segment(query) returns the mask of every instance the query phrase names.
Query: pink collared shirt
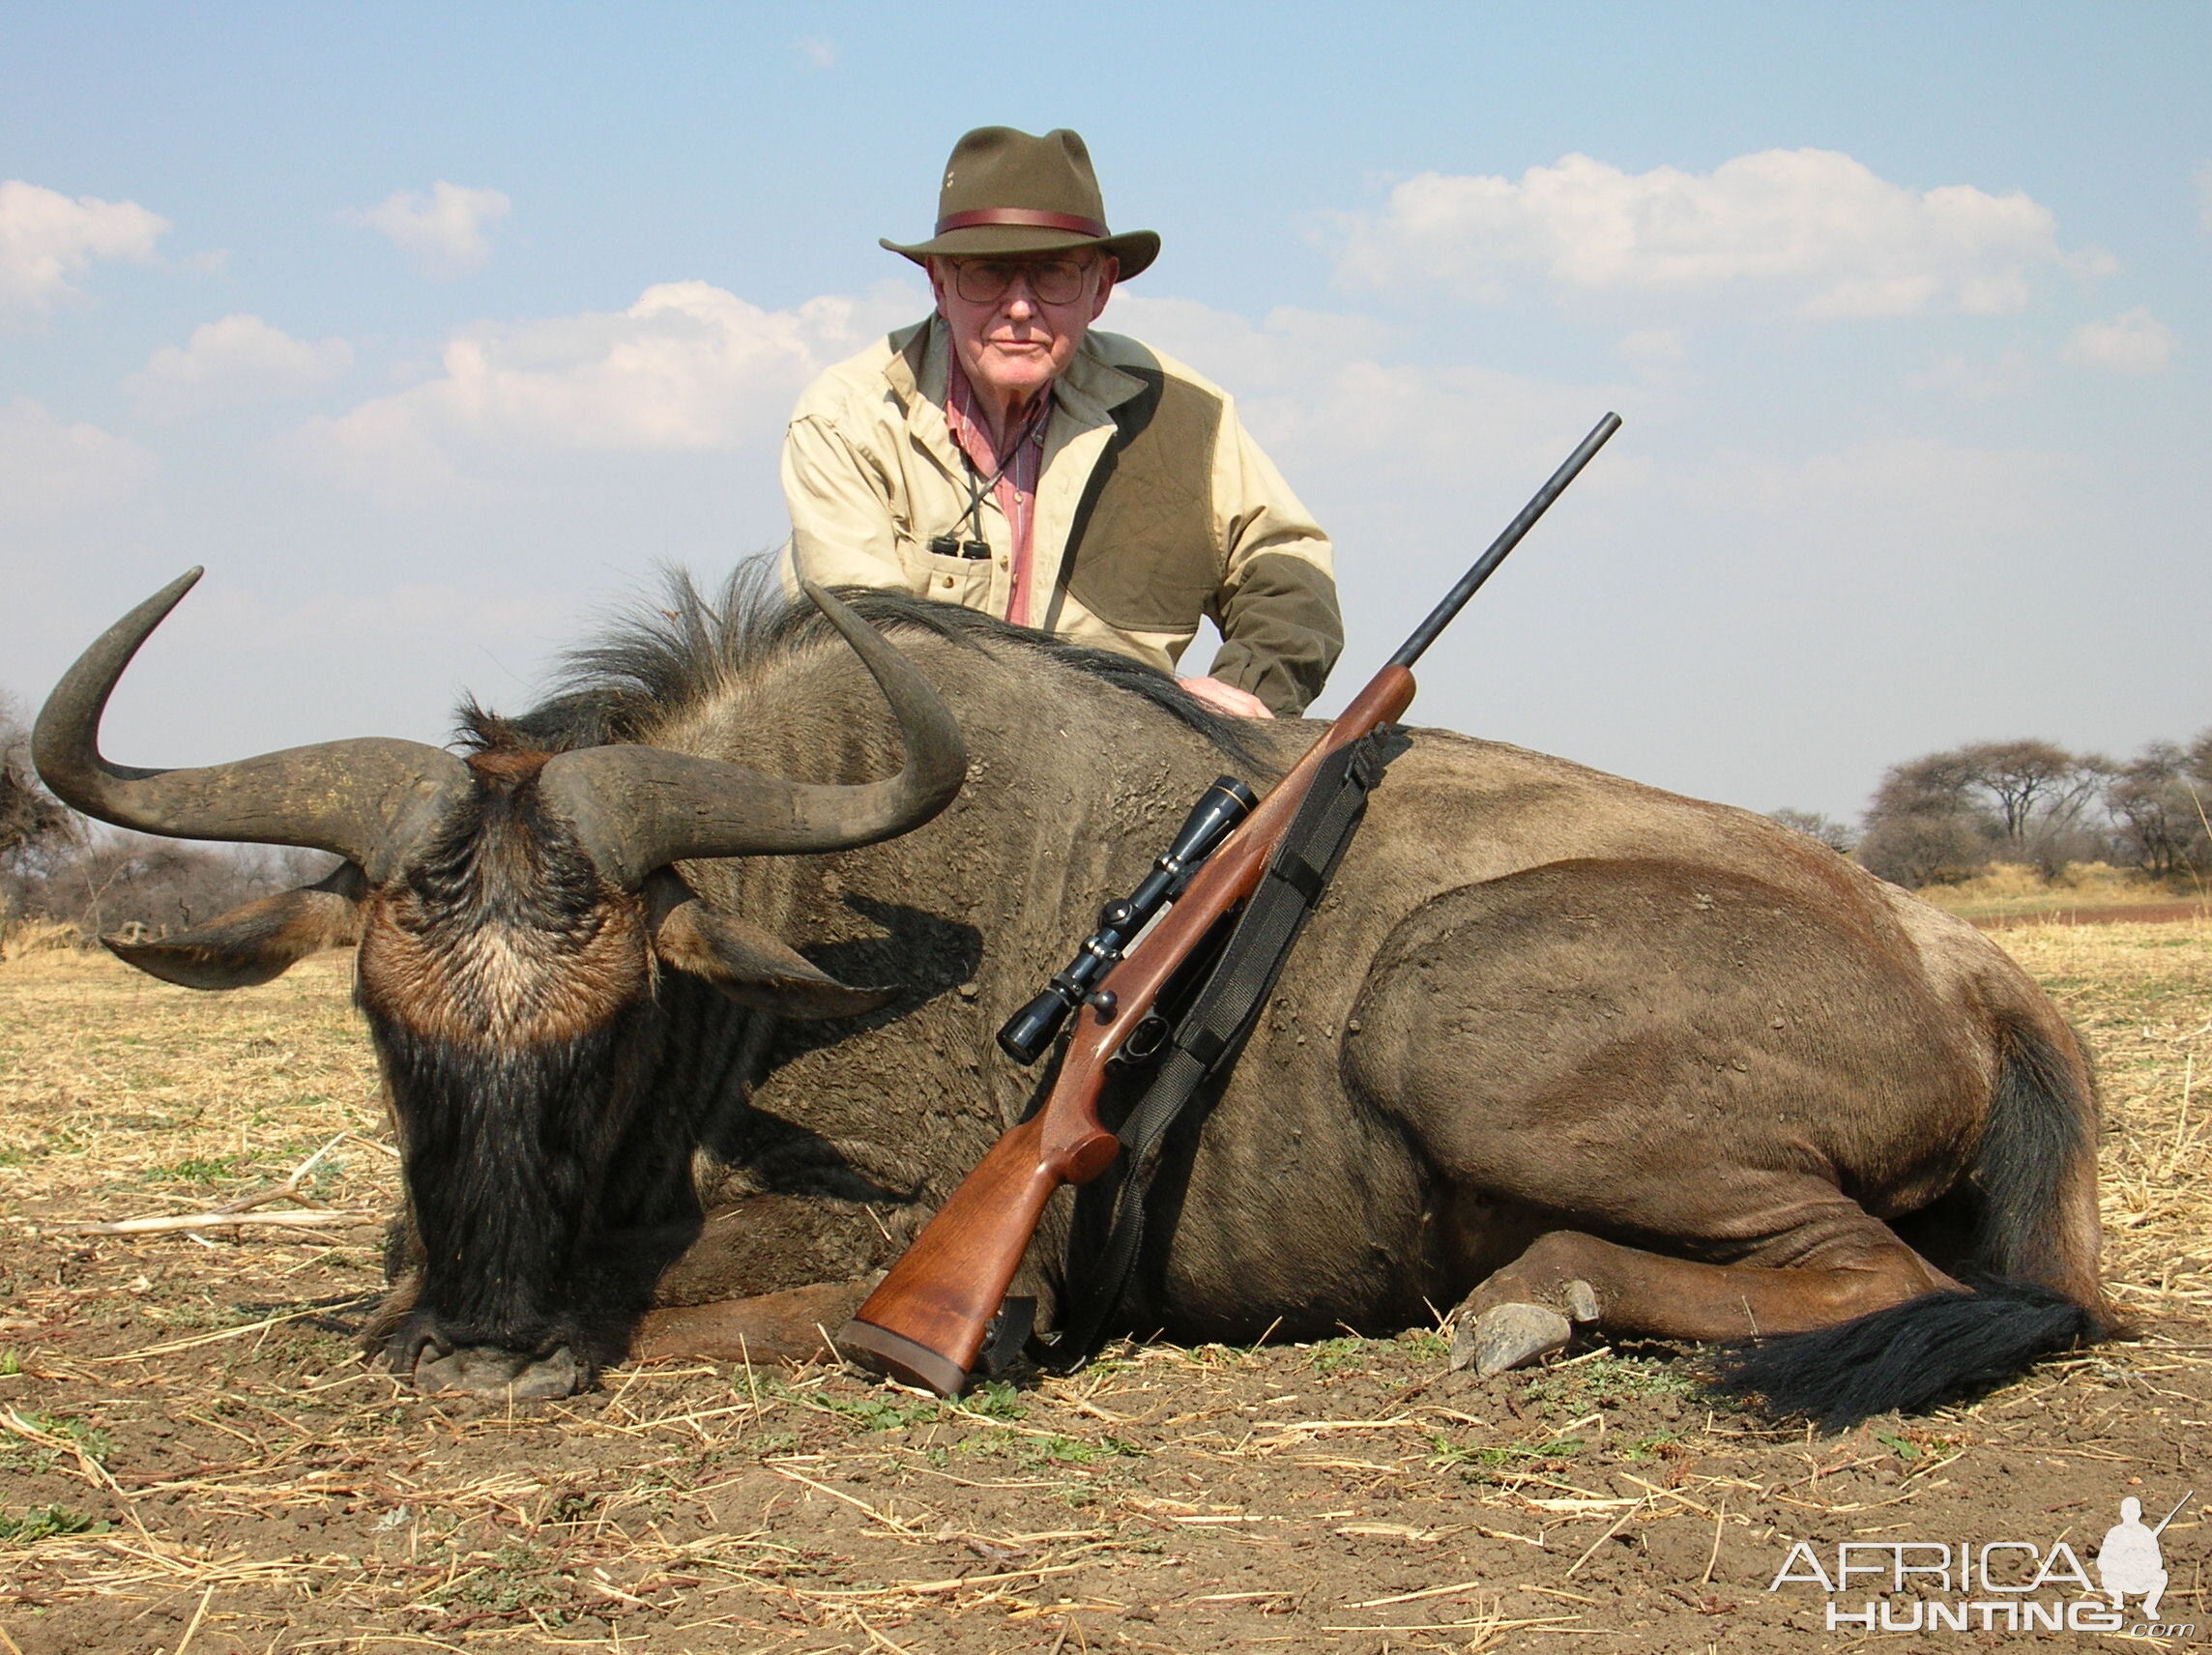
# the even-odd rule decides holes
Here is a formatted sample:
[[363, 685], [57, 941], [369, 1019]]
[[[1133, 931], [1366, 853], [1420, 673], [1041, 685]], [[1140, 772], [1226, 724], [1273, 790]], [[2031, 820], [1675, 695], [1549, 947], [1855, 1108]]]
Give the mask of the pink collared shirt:
[[1003, 463], [993, 449], [988, 426], [976, 412], [974, 390], [954, 351], [949, 353], [946, 411], [947, 428], [980, 479], [996, 479], [991, 492], [1008, 525], [1013, 548], [1006, 620], [1018, 624], [1030, 624], [1034, 501], [1041, 474], [1045, 433], [1052, 408], [1052, 388], [1047, 385], [1013, 439], [1013, 455]]

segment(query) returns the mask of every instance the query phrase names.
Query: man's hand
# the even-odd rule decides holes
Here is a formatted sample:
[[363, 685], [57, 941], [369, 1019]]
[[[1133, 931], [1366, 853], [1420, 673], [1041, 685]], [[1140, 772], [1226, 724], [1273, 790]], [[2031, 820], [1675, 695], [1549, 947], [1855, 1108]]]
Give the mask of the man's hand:
[[1214, 710], [1235, 716], [1261, 718], [1273, 718], [1271, 711], [1257, 696], [1209, 676], [1179, 680], [1181, 688]]

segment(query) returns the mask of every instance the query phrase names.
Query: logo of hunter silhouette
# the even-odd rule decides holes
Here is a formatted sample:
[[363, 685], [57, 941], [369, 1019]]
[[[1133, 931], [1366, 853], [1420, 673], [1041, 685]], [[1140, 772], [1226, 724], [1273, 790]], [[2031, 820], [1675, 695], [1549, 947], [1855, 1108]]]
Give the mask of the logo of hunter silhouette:
[[[1834, 1546], [1832, 1568], [1809, 1541], [1795, 1542], [1767, 1590], [1797, 1582], [1826, 1591], [1825, 1625], [1830, 1631], [2040, 1631], [2128, 1632], [2136, 1636], [2195, 1637], [2195, 1624], [2165, 1624], [2156, 1619], [2169, 1579], [2159, 1537], [2194, 1495], [2191, 1490], [2154, 1526], [2143, 1524], [2139, 1499], [2130, 1495], [2120, 1502], [2120, 1521], [2106, 1531], [2094, 1556], [2097, 1579], [2093, 1582], [2072, 1546], [2062, 1539], [2044, 1546], [2015, 1539], [1985, 1543], [1925, 1541], [1844, 1542]], [[2139, 1599], [2140, 1619], [2131, 1626], [2125, 1610], [2128, 1599]], [[1852, 1591], [1882, 1594], [1850, 1601]]]
[[2125, 1596], [2140, 1595], [2142, 1618], [2156, 1621], [2159, 1604], [2168, 1581], [2158, 1537], [2190, 1496], [2186, 1495], [2153, 1529], [2140, 1522], [2140, 1502], [2134, 1496], [2124, 1498], [2121, 1505], [2121, 1522], [2107, 1531], [2096, 1558], [2102, 1586], [2110, 1594], [2114, 1611], [2123, 1610]]

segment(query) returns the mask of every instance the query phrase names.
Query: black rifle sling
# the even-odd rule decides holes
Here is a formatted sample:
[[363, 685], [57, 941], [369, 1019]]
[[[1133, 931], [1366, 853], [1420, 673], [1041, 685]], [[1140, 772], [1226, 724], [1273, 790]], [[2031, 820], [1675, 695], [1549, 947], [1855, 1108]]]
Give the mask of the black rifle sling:
[[1109, 1319], [1124, 1294], [1142, 1246], [1146, 1202], [1167, 1134], [1200, 1088], [1230, 1069], [1256, 1023], [1306, 920], [1319, 902], [1363, 818], [1369, 794], [1383, 772], [1382, 731], [1349, 743], [1325, 760], [1202, 989], [1179, 1026], [1146, 1093], [1117, 1131], [1122, 1145], [1121, 1173], [1108, 1242], [1092, 1268], [1078, 1270], [1072, 1259], [1066, 1277], [1078, 1299], [1060, 1335], [1044, 1353], [1043, 1365], [1056, 1372], [1074, 1372], [1096, 1353]]

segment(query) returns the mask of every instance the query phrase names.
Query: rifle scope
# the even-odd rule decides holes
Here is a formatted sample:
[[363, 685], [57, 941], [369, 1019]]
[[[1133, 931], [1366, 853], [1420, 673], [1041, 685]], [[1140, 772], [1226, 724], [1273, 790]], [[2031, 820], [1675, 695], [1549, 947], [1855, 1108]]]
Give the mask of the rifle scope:
[[[1215, 850], [1257, 801], [1253, 791], [1235, 777], [1221, 776], [1205, 791], [1171, 844], [1134, 892], [1106, 905], [1100, 913], [1097, 932], [1084, 943], [1071, 964], [1051, 978], [1045, 990], [1007, 1020], [996, 1035], [1001, 1048], [1020, 1064], [1032, 1064], [1046, 1051], [1073, 1012], [1093, 999], [1092, 987], [1165, 905], [1179, 895], [1191, 873]], [[1109, 999], [1098, 1006], [1110, 1018], [1113, 1007]]]

